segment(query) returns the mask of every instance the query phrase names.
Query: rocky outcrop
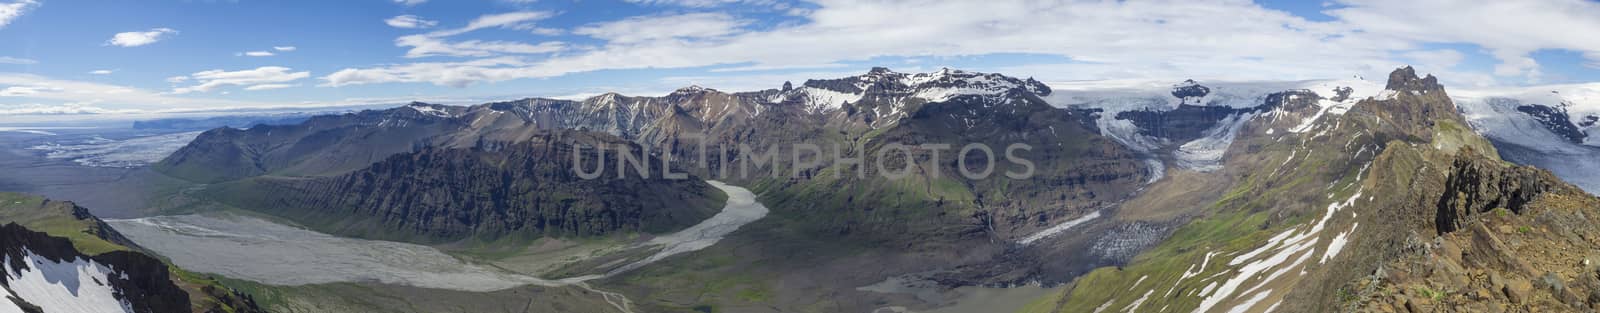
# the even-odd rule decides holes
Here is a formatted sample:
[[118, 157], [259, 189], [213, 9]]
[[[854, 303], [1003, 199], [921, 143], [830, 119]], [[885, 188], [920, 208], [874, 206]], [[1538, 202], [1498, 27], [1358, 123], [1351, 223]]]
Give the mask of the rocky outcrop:
[[1566, 192], [1573, 191], [1552, 174], [1547, 171], [1527, 166], [1508, 166], [1497, 160], [1484, 157], [1467, 148], [1456, 158], [1445, 184], [1445, 192], [1438, 202], [1437, 231], [1442, 234], [1459, 230], [1473, 215], [1485, 213], [1497, 209], [1506, 209], [1518, 214], [1524, 213], [1532, 202], [1540, 195], [1559, 188]]
[[1504, 165], [1497, 160], [1464, 150], [1453, 163], [1436, 218], [1439, 232], [1431, 241], [1412, 236], [1407, 252], [1386, 263], [1361, 284], [1367, 289], [1397, 291], [1386, 296], [1363, 299], [1354, 308], [1379, 311], [1434, 311], [1509, 312], [1516, 311], [1591, 312], [1600, 308], [1600, 252], [1600, 211], [1600, 199], [1558, 180], [1547, 172], [1529, 167]]

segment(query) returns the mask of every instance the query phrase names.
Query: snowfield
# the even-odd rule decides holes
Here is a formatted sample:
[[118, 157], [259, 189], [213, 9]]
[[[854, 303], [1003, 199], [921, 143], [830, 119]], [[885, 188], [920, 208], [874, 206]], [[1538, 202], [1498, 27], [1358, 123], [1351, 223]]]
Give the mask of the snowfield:
[[[1158, 111], [1171, 111], [1183, 104], [1224, 107], [1239, 109], [1256, 107], [1265, 104], [1268, 95], [1286, 91], [1309, 90], [1324, 98], [1318, 102], [1318, 113], [1299, 122], [1300, 126], [1290, 131], [1307, 131], [1318, 120], [1325, 116], [1341, 115], [1360, 100], [1378, 95], [1384, 87], [1379, 83], [1356, 78], [1350, 79], [1293, 81], [1204, 81], [1197, 83], [1209, 89], [1205, 96], [1182, 98], [1172, 95], [1175, 88], [1189, 86], [1193, 83], [1162, 80], [1110, 80], [1057, 82], [1049, 83], [1053, 93], [1044, 98], [1050, 105], [1061, 108], [1101, 110], [1095, 124], [1102, 134], [1142, 154], [1149, 154], [1175, 144], [1179, 147], [1172, 154], [1178, 167], [1199, 171], [1210, 171], [1220, 169], [1220, 162], [1245, 122], [1255, 118], [1280, 118], [1279, 111], [1236, 114], [1218, 123], [1200, 138], [1184, 143], [1171, 143], [1164, 139], [1140, 134], [1141, 129], [1130, 121], [1115, 118], [1118, 113], [1143, 110]], [[1349, 87], [1351, 92], [1343, 101], [1329, 100], [1337, 95], [1335, 88]], [[1146, 163], [1152, 165], [1152, 173], [1164, 173], [1160, 162], [1153, 156], [1148, 156]], [[1163, 175], [1154, 175], [1158, 179]]]
[[[1582, 126], [1588, 116], [1600, 116], [1600, 83], [1451, 91], [1452, 99], [1467, 119], [1472, 128], [1495, 143], [1503, 158], [1516, 163], [1537, 166], [1551, 171], [1564, 180], [1571, 182], [1591, 193], [1600, 193], [1600, 137], [1600, 131], [1594, 126]], [[1516, 110], [1518, 106], [1535, 104], [1564, 109], [1568, 113], [1569, 121], [1588, 136], [1580, 143], [1570, 141], [1552, 131], [1532, 116]]]
[[[53, 262], [24, 249], [20, 262], [28, 268], [13, 268], [9, 256], [0, 261], [0, 267], [4, 268], [10, 288], [22, 300], [42, 308], [44, 312], [58, 313], [87, 313], [132, 312], [131, 308], [116, 296], [116, 291], [109, 283], [114, 271], [107, 266], [85, 259], [75, 259]], [[0, 303], [0, 313], [22, 312], [21, 308], [8, 299]]]

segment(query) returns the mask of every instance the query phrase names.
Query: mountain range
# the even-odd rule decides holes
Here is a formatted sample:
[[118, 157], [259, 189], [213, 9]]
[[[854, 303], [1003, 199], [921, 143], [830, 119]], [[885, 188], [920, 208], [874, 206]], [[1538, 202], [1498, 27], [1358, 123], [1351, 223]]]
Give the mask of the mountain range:
[[[1450, 91], [1435, 78], [1404, 66], [1379, 83], [1361, 78], [1286, 82], [1110, 81], [1043, 83], [1032, 79], [946, 69], [928, 73], [900, 73], [878, 67], [859, 75], [746, 92], [687, 87], [656, 98], [607, 93], [581, 100], [530, 99], [465, 106], [413, 103], [389, 109], [310, 117], [303, 122], [209, 130], [150, 169], [188, 183], [159, 203], [170, 212], [242, 211], [336, 235], [429, 244], [468, 259], [547, 278], [599, 277], [587, 282], [627, 297], [620, 309], [646, 312], [917, 311], [949, 305], [953, 289], [986, 287], [1059, 286], [1012, 309], [1026, 312], [1509, 311], [1583, 311], [1600, 306], [1600, 246], [1592, 162], [1599, 151], [1591, 133], [1600, 115], [1591, 87]], [[703, 248], [639, 268], [623, 267], [657, 252], [646, 243], [709, 219], [728, 198], [707, 180], [747, 187], [772, 213]], [[621, 147], [655, 170], [632, 172], [603, 147]], [[556, 262], [552, 246], [599, 246]], [[962, 146], [976, 143], [998, 148], [995, 155], [962, 152]], [[993, 175], [978, 180], [962, 174], [991, 166]], [[306, 309], [291, 302], [268, 304], [270, 310]], [[601, 176], [580, 177], [592, 165]], [[679, 180], [653, 174], [683, 172]]]

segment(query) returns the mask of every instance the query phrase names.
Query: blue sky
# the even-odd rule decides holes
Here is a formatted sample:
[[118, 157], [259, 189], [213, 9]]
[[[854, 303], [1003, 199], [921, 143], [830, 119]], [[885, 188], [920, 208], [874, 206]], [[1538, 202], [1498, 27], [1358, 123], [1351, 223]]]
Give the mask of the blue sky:
[[1391, 1], [1351, 0], [1327, 1], [980, 1], [582, 0], [397, 1], [389, 0], [313, 1], [110, 1], [0, 0], [0, 111], [10, 115], [190, 111], [242, 107], [316, 106], [425, 100], [460, 103], [527, 97], [574, 97], [611, 91], [651, 96], [692, 84], [727, 90], [773, 88], [785, 81], [851, 75], [879, 65], [902, 71], [926, 71], [948, 67], [1034, 77], [1047, 81], [1102, 79], [1170, 79], [1281, 80], [1380, 75], [1397, 66], [1411, 63], [1459, 88], [1600, 82], [1600, 36], [1586, 35], [1600, 33], [1600, 3], [1587, 0], [1552, 0], [1462, 4], [1451, 0]]

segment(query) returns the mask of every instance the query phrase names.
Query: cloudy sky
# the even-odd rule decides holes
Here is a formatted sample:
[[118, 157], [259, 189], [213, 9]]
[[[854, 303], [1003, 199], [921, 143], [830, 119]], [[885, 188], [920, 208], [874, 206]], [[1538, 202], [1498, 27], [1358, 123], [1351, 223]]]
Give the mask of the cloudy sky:
[[458, 103], [527, 97], [574, 97], [611, 91], [650, 96], [693, 84], [733, 91], [775, 88], [785, 81], [853, 75], [879, 65], [910, 73], [947, 67], [1033, 77], [1045, 81], [1112, 79], [1284, 80], [1381, 76], [1394, 67], [1409, 64], [1442, 77], [1451, 88], [1600, 82], [1600, 2], [1588, 0], [1458, 1], [1451, 0], [1213, 1], [1108, 1], [624, 0], [574, 0], [124, 1], [0, 0], [0, 119], [21, 114], [74, 114], [187, 111], [248, 107], [317, 106], [423, 100]]

